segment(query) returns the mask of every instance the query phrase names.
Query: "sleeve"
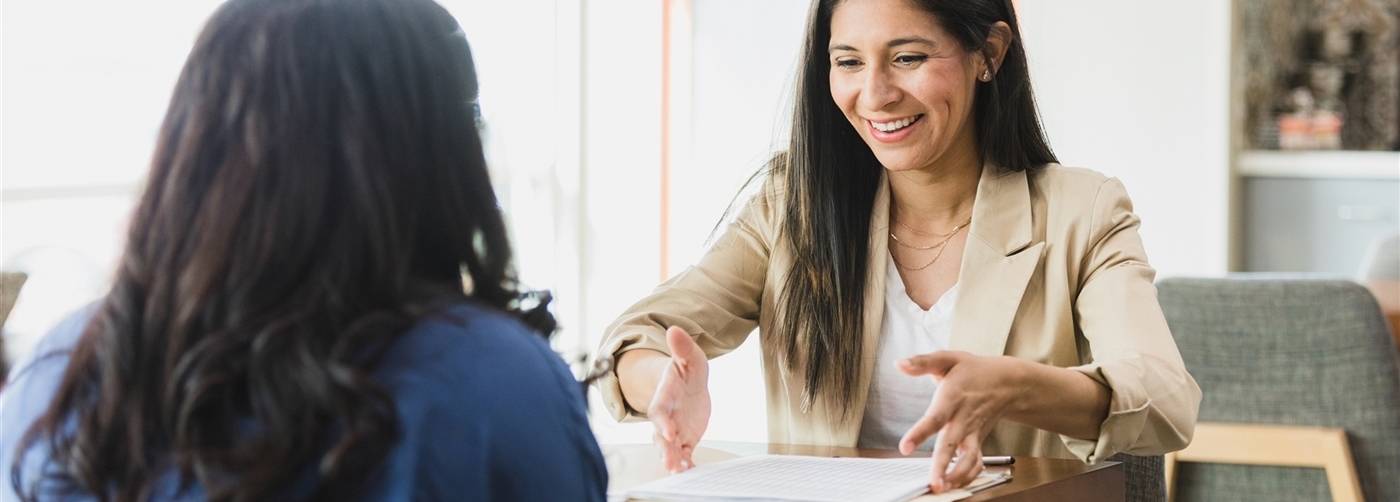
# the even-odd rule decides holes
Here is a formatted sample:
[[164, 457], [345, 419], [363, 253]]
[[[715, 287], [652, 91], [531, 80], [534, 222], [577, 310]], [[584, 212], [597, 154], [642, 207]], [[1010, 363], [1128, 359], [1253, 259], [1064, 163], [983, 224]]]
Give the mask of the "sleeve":
[[[627, 351], [644, 348], [669, 354], [664, 332], [672, 325], [686, 329], [710, 359], [730, 352], [742, 344], [757, 325], [772, 247], [778, 233], [780, 189], [773, 186], [770, 181], [740, 209], [738, 216], [732, 221], [699, 262], [657, 287], [650, 295], [631, 306], [606, 329], [597, 356], [619, 357]], [[620, 421], [645, 420], [644, 413], [630, 408], [625, 404], [615, 370], [598, 379], [595, 384], [610, 415]]]
[[1111, 178], [1100, 187], [1095, 199], [1086, 253], [1080, 268], [1080, 286], [1075, 304], [1075, 317], [1082, 354], [1086, 344], [1089, 354], [1080, 357], [1090, 363], [1072, 368], [1111, 389], [1110, 411], [1095, 441], [1060, 436], [1069, 450], [1082, 461], [1094, 463], [1120, 452], [1138, 455], [1154, 455], [1182, 449], [1191, 441], [1202, 392], [1186, 369], [1160, 307], [1153, 282], [1156, 271], [1149, 266], [1138, 231], [1140, 221], [1121, 182]]

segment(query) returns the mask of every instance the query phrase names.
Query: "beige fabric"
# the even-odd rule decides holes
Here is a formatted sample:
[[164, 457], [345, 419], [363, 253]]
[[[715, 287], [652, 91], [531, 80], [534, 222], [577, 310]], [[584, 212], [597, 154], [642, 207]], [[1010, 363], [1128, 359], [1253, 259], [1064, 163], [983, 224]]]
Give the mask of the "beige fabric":
[[[1112, 389], [1111, 410], [1096, 441], [1079, 440], [1005, 421], [998, 425], [984, 446], [983, 453], [1072, 458], [1095, 463], [1121, 451], [1142, 456], [1181, 449], [1190, 441], [1201, 396], [1200, 388], [1186, 371], [1157, 301], [1154, 278], [1138, 234], [1139, 220], [1121, 182], [1092, 171], [1052, 165], [1029, 180], [1025, 173], [1001, 173], [993, 166], [985, 166], [978, 187], [971, 226], [961, 266], [950, 348], [988, 356], [1004, 355], [1077, 370]], [[606, 331], [599, 354], [617, 354], [642, 347], [667, 353], [664, 328], [675, 324], [687, 330], [711, 359], [735, 349], [757, 327], [761, 336], [769, 330], [792, 253], [781, 238], [782, 188], [771, 184], [748, 202], [704, 257], [624, 312]], [[770, 442], [855, 447], [860, 429], [859, 413], [844, 422], [828, 420], [827, 407], [819, 400], [809, 412], [802, 412], [802, 375], [786, 372], [771, 341], [761, 338]], [[863, 410], [877, 350], [885, 289], [889, 196], [888, 183], [882, 182], [872, 213], [866, 293], [863, 363], [853, 410]], [[615, 374], [598, 381], [606, 407], [619, 421], [645, 418], [624, 404]]]
[[[0, 327], [4, 327], [3, 326], [16, 301], [22, 286], [26, 281], [27, 274], [16, 272], [0, 272]], [[0, 378], [4, 378], [1, 374]]]

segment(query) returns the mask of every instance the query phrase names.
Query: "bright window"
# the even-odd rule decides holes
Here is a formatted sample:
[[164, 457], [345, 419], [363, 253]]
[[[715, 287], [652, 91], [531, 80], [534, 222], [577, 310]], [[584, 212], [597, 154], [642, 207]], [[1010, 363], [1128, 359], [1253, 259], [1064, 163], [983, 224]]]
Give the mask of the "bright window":
[[[31, 275], [5, 327], [5, 349], [11, 361], [22, 355], [63, 315], [105, 293], [124, 244], [127, 219], [139, 193], [175, 81], [200, 28], [221, 2], [208, 0], [167, 0], [132, 2], [71, 0], [7, 2], [5, 80], [10, 98], [4, 101], [3, 168], [0, 222], [0, 269], [26, 272]], [[440, 2], [458, 18], [470, 40], [480, 76], [487, 154], [497, 192], [508, 217], [523, 282], [534, 288], [564, 290], [556, 310], [564, 326], [578, 326], [577, 285], [576, 231], [556, 239], [561, 200], [577, 200], [577, 184], [562, 187], [556, 180], [556, 169], [578, 169], [578, 43], [579, 10], [568, 2], [552, 0], [449, 0]], [[555, 339], [561, 350], [577, 353], [583, 344], [576, 329]]]

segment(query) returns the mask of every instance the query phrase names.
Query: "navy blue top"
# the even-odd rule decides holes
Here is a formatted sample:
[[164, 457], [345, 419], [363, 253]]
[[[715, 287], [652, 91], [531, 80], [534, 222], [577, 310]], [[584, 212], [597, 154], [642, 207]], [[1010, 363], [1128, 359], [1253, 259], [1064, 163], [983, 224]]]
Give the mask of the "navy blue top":
[[[462, 304], [424, 320], [402, 335], [388, 350], [373, 375], [392, 395], [398, 414], [401, 440], [366, 481], [365, 500], [552, 500], [603, 501], [608, 478], [603, 459], [587, 421], [583, 393], [564, 363], [542, 339], [513, 318], [484, 307]], [[18, 441], [51, 402], [69, 359], [68, 355], [95, 310], [91, 306], [68, 317], [45, 336], [28, 359], [16, 366], [0, 400], [0, 502], [16, 500], [10, 476]], [[204, 500], [199, 485], [179, 492], [177, 476], [172, 471], [163, 477], [152, 500]], [[40, 469], [53, 469], [42, 439], [24, 458], [24, 481], [32, 483]], [[66, 499], [86, 502], [90, 495]]]

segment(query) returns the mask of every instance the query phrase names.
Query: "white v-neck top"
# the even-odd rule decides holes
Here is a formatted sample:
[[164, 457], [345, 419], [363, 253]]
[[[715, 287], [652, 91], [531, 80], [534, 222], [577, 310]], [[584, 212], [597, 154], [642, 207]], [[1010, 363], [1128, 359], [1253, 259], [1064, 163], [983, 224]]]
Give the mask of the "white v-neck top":
[[[928, 376], [910, 377], [896, 368], [895, 361], [914, 355], [946, 350], [949, 345], [953, 312], [958, 286], [954, 285], [926, 311], [910, 299], [891, 255], [888, 259], [884, 314], [882, 320], [878, 353], [859, 435], [858, 448], [897, 449], [901, 438], [926, 411], [936, 388], [935, 382]], [[934, 443], [929, 441], [917, 449], [930, 451]]]

